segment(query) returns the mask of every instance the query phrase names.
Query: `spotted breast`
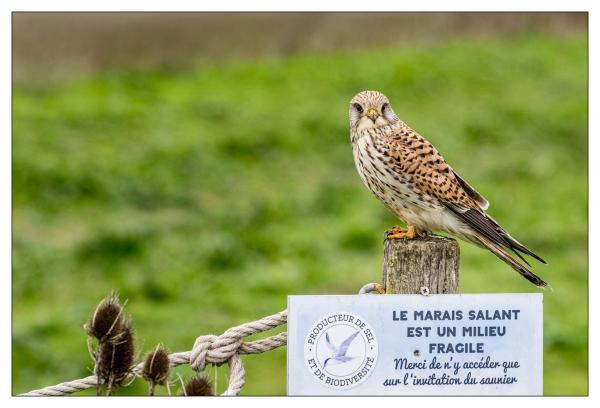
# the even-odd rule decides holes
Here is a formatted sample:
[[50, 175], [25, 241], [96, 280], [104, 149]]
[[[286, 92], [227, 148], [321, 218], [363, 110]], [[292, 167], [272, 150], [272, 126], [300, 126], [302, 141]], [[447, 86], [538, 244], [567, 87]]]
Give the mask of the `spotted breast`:
[[[453, 184], [446, 181], [451, 170], [432, 145], [400, 121], [390, 125], [353, 132], [352, 137], [353, 153], [356, 167], [363, 182], [376, 197], [383, 202], [390, 211], [408, 224], [413, 225], [424, 231], [437, 231], [441, 230], [460, 234], [465, 227], [438, 199], [436, 191], [427, 191], [428, 182], [432, 180], [443, 189], [445, 184], [449, 190]], [[457, 197], [463, 198], [457, 190]]]

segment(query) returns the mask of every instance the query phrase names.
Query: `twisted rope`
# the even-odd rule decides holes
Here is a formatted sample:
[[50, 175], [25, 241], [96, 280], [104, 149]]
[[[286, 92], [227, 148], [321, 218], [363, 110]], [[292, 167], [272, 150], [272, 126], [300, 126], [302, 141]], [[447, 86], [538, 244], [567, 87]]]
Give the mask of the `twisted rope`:
[[[228, 389], [221, 395], [238, 395], [245, 383], [245, 373], [242, 361], [240, 357], [241, 354], [258, 354], [278, 348], [287, 344], [287, 331], [267, 338], [245, 343], [242, 338], [273, 329], [279, 326], [287, 324], [287, 310], [278, 313], [253, 322], [246, 323], [229, 329], [219, 336], [211, 335], [198, 336], [191, 351], [173, 353], [169, 355], [170, 365], [173, 367], [188, 363], [195, 371], [200, 372], [204, 370], [207, 363], [218, 365], [228, 362], [230, 371]], [[22, 396], [62, 396], [97, 386], [97, 377], [93, 375], [84, 378], [39, 389], [20, 394]], [[140, 363], [132, 369], [132, 380], [136, 377], [140, 377], [144, 363]]]

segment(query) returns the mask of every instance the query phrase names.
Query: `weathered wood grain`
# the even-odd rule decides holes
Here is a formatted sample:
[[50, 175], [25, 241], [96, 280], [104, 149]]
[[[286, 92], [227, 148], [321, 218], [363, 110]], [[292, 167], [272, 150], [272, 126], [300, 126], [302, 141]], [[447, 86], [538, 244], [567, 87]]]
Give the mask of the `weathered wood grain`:
[[430, 236], [413, 240], [398, 239], [386, 240], [384, 244], [383, 283], [387, 294], [420, 294], [422, 286], [428, 288], [430, 294], [447, 294], [458, 293], [459, 273], [459, 247], [457, 242], [453, 239], [437, 236]]

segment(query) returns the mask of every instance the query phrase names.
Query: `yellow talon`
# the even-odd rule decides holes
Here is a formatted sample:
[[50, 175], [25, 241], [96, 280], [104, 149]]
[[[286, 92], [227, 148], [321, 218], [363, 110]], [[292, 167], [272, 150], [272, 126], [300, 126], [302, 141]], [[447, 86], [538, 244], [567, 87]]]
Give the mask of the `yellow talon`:
[[399, 227], [396, 226], [387, 231], [387, 235], [386, 239], [407, 239], [412, 240], [418, 237], [417, 230], [415, 226], [409, 226], [407, 230], [403, 230]]

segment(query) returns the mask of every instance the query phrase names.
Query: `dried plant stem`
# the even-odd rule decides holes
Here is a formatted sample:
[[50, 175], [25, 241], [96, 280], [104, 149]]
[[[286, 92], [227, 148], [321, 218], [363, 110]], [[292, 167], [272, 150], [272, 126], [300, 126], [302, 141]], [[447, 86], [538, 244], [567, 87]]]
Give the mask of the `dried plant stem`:
[[97, 348], [94, 354], [94, 373], [96, 377], [98, 379], [96, 387], [96, 395], [101, 397], [102, 393], [102, 383], [100, 380], [100, 366], [98, 361], [98, 357], [101, 353], [102, 349], [102, 343], [98, 342]]
[[185, 383], [183, 379], [180, 374], [177, 374], [178, 377], [181, 384], [182, 391], [184, 396], [188, 396], [187, 395], [185, 387]]
[[214, 370], [215, 370], [214, 383], [215, 384], [214, 389], [214, 393], [215, 397], [217, 395], [218, 379], [218, 368], [216, 364], [213, 364]]
[[154, 396], [155, 390], [155, 385], [154, 381], [149, 381], [149, 396]]
[[110, 396], [112, 395], [113, 381], [113, 377], [112, 373], [109, 378], [109, 379], [106, 390], [106, 396]]

